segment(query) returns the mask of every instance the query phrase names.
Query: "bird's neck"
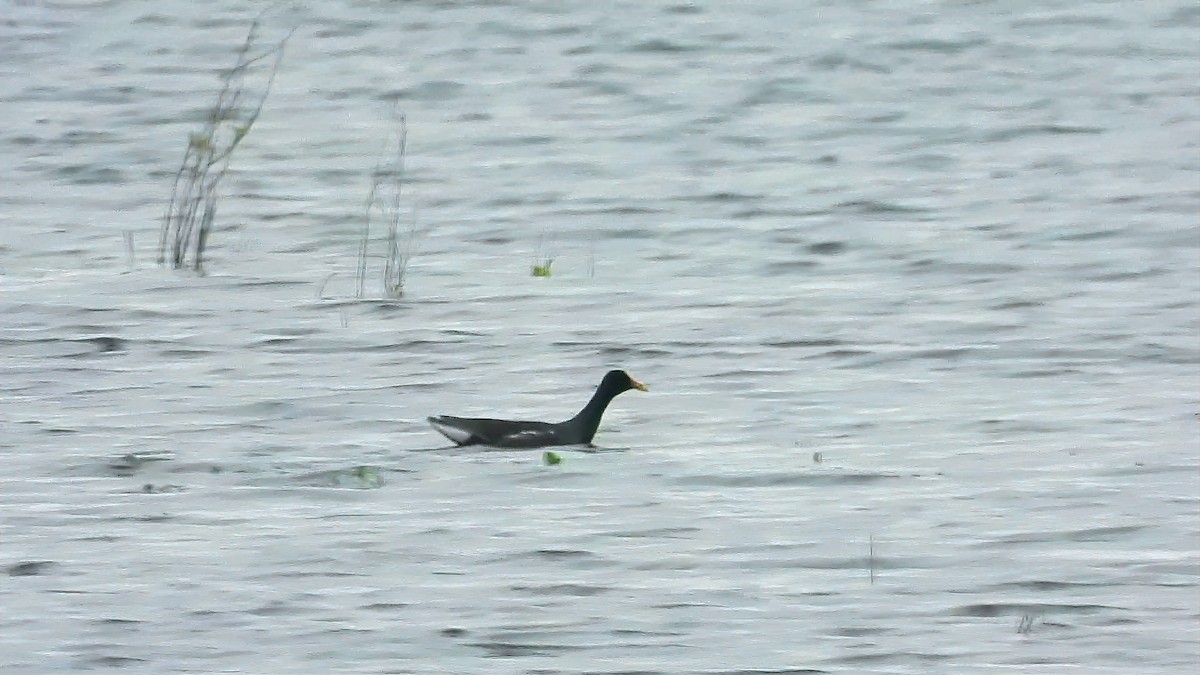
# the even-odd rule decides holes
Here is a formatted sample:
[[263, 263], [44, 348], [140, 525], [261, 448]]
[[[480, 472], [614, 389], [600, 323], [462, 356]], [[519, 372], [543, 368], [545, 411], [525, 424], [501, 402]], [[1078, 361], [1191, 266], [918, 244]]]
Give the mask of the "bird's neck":
[[568, 422], [582, 433], [582, 443], [590, 443], [596, 432], [604, 412], [609, 404], [616, 394], [610, 388], [602, 387], [596, 391], [590, 400], [576, 416]]

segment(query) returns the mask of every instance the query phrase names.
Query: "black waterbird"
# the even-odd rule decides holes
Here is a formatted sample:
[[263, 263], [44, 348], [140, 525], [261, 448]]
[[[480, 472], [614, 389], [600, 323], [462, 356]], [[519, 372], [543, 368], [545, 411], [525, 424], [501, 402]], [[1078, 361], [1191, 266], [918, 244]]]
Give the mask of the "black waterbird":
[[433, 428], [460, 446], [473, 445], [486, 445], [500, 447], [531, 448], [564, 445], [590, 444], [608, 405], [616, 396], [631, 389], [648, 391], [646, 386], [622, 370], [612, 370], [606, 374], [589, 402], [571, 419], [557, 423], [534, 421], [515, 421], [484, 418], [463, 418], [445, 415], [427, 418]]

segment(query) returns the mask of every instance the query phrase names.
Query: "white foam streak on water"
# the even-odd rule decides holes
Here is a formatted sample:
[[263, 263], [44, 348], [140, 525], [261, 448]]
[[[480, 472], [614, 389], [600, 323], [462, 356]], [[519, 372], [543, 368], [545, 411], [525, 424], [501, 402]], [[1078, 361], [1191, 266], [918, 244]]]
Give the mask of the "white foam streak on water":
[[[232, 165], [204, 278], [151, 265], [172, 173], [256, 7], [235, 1], [211, 7], [114, 2], [10, 5], [0, 39], [3, 162], [0, 166], [0, 571], [0, 672], [116, 671], [391, 672], [1180, 672], [1196, 662], [1200, 421], [1200, 258], [1196, 12], [1188, 6], [786, 3], [734, 7], [331, 3], [271, 15], [270, 36], [298, 25], [267, 106]], [[423, 234], [403, 301], [352, 300], [354, 259], [369, 175], [388, 136], [385, 101], [398, 97], [410, 123], [409, 188]], [[617, 398], [590, 453], [564, 449], [562, 465], [543, 466], [538, 453], [449, 450], [423, 419], [441, 413], [555, 419], [573, 414], [608, 367], [626, 367], [652, 388]], [[538, 252], [556, 257], [551, 279], [529, 276]]]

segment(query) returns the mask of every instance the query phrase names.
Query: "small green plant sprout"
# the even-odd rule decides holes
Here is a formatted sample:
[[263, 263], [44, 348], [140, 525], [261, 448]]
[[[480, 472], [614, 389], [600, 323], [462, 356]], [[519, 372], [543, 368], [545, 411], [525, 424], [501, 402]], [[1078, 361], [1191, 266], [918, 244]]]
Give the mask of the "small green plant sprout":
[[387, 155], [373, 170], [359, 250], [356, 293], [357, 298], [363, 298], [367, 274], [372, 222], [377, 219], [382, 221], [386, 230], [382, 275], [383, 295], [396, 300], [403, 296], [408, 268], [415, 250], [419, 234], [414, 211], [409, 226], [402, 227], [402, 210], [401, 206], [405, 177], [405, 164], [407, 148], [407, 118], [394, 104], [391, 115], [395, 123], [395, 136], [387, 145]]
[[560, 464], [562, 461], [562, 457], [554, 451], [545, 451], [543, 454], [543, 460], [545, 464], [551, 466]]
[[535, 277], [544, 278], [552, 276], [552, 265], [555, 259], [552, 255], [545, 253], [545, 236], [544, 234], [539, 237], [537, 250], [534, 257], [534, 261], [531, 267], [531, 275]]
[[552, 267], [553, 259], [548, 258], [540, 263], [536, 263], [531, 266], [531, 274], [535, 277], [550, 277], [552, 274]]
[[[284, 53], [284, 48], [294, 29], [277, 42], [261, 47], [260, 33], [264, 12], [253, 20], [245, 40], [238, 51], [236, 65], [222, 73], [222, 86], [201, 130], [189, 134], [187, 148], [173, 182], [171, 198], [163, 219], [158, 258], [158, 264], [169, 264], [173, 269], [189, 268], [202, 274], [204, 256], [217, 211], [218, 188], [228, 169], [233, 152], [249, 132], [260, 113], [270, 90]], [[256, 88], [247, 84], [247, 79], [253, 77], [264, 78]]]

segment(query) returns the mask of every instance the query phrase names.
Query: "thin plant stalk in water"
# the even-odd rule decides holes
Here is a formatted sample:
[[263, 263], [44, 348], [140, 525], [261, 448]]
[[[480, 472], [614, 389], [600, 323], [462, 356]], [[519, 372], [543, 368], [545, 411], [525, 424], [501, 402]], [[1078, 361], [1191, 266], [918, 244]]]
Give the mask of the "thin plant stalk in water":
[[402, 297], [408, 269], [418, 234], [415, 212], [408, 228], [401, 228], [401, 199], [404, 187], [407, 144], [407, 123], [405, 114], [393, 112], [393, 116], [397, 123], [397, 134], [394, 152], [373, 171], [371, 188], [368, 196], [358, 259], [356, 298], [363, 298], [367, 274], [372, 220], [378, 215], [387, 227], [386, 246], [382, 274], [383, 294], [387, 297], [395, 299]]
[[[218, 188], [228, 169], [232, 154], [249, 132], [261, 112], [284, 53], [284, 48], [295, 29], [266, 49], [257, 49], [262, 18], [261, 13], [252, 23], [234, 66], [222, 74], [222, 87], [200, 131], [190, 134], [184, 157], [174, 179], [171, 198], [164, 216], [159, 249], [158, 264], [168, 264], [175, 269], [187, 267], [201, 273], [205, 251], [217, 211]], [[247, 104], [246, 76], [264, 63], [270, 64], [265, 83], [257, 100]]]
[[873, 533], [871, 533], [869, 537], [869, 577], [871, 585], [874, 585], [876, 578], [876, 570], [875, 547]]

